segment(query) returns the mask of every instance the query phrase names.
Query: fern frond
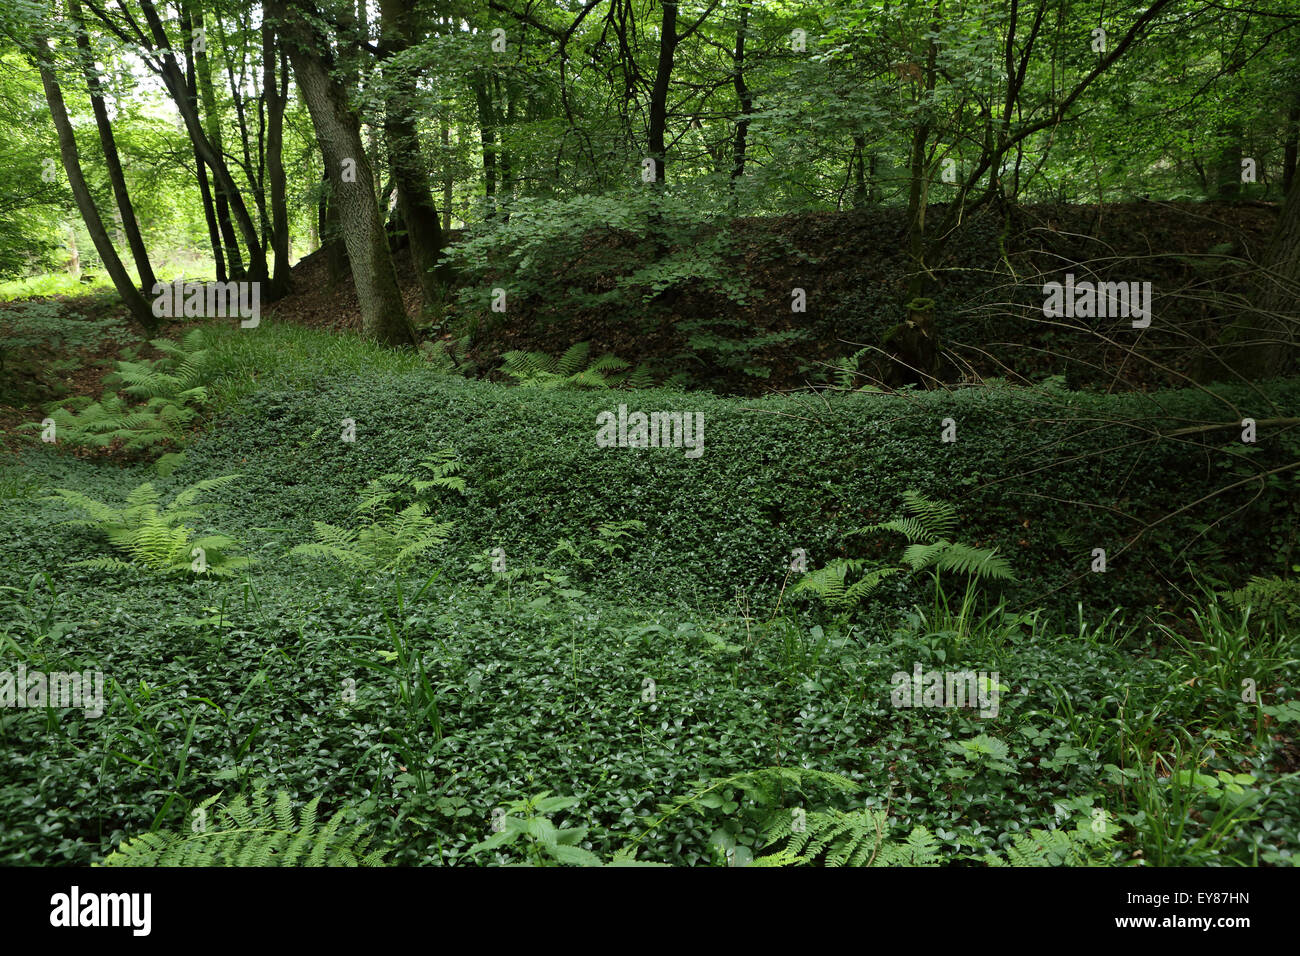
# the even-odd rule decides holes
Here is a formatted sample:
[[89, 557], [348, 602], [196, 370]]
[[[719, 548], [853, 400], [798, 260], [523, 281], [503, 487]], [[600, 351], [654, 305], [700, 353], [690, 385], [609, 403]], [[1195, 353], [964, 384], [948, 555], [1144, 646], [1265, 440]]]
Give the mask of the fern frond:
[[182, 508], [196, 501], [201, 493], [223, 487], [241, 478], [243, 474], [233, 474], [208, 479], [198, 482], [181, 492], [173, 500], [171, 508]]
[[[220, 810], [215, 825], [198, 832], [181, 834], [165, 831], [142, 834], [124, 841], [100, 865], [110, 867], [223, 866], [383, 866], [386, 853], [383, 849], [370, 850], [366, 828], [361, 825], [343, 831], [346, 809], [338, 809], [323, 828], [317, 826], [318, 795], [296, 817], [289, 794], [279, 791], [271, 801], [260, 786], [250, 801], [241, 794]], [[211, 797], [198, 806], [206, 810], [216, 799]]]
[[859, 535], [865, 535], [880, 532], [893, 532], [901, 534], [911, 543], [922, 543], [931, 541], [934, 537], [920, 520], [916, 518], [905, 517], [866, 526], [856, 529], [853, 533]]
[[590, 349], [590, 342], [579, 342], [569, 347], [557, 362], [554, 369], [555, 373], [564, 376], [571, 376], [586, 366]]
[[937, 559], [936, 566], [940, 571], [950, 571], [972, 576], [980, 580], [1010, 580], [1013, 576], [1010, 566], [994, 549], [981, 549], [957, 543], [948, 545]]
[[[221, 577], [249, 565], [252, 559], [228, 555], [236, 542], [225, 535], [211, 534], [195, 538], [191, 530], [184, 522], [201, 517], [202, 509], [198, 507], [183, 507], [204, 491], [224, 484], [239, 476], [226, 476], [197, 483], [182, 491], [164, 508], [160, 508], [160, 495], [150, 482], [142, 483], [127, 494], [124, 508], [115, 508], [70, 489], [57, 489], [54, 497], [87, 515], [88, 519], [75, 519], [67, 523], [97, 530], [114, 549], [124, 553], [137, 563], [157, 572], [189, 571], [194, 548], [212, 550], [205, 558], [207, 572]], [[104, 558], [96, 558], [78, 565], [105, 568], [118, 568], [122, 563]]]
[[903, 497], [905, 509], [921, 522], [932, 538], [951, 537], [955, 531], [958, 519], [956, 508], [948, 503], [934, 500], [914, 491], [908, 490], [903, 493]]

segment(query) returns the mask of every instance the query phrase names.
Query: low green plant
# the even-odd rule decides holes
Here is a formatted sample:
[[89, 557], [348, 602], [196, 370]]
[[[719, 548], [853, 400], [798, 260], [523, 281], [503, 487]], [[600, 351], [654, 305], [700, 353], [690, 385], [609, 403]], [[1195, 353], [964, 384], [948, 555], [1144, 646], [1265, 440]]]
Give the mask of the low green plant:
[[599, 556], [614, 558], [620, 556], [626, 549], [635, 535], [645, 531], [646, 525], [641, 520], [632, 519], [624, 521], [604, 522], [597, 526], [596, 534], [578, 543], [569, 538], [561, 538], [549, 556], [558, 556], [566, 558], [585, 571], [589, 571], [595, 567]]
[[510, 849], [523, 857], [512, 865], [535, 866], [564, 865], [589, 866], [657, 866], [662, 864], [635, 860], [633, 848], [626, 848], [616, 852], [607, 865], [597, 855], [579, 845], [588, 835], [588, 827], [556, 826], [550, 818], [552, 814], [572, 808], [581, 802], [578, 798], [551, 796], [547, 790], [538, 794], [515, 801], [493, 814], [494, 833], [470, 848], [470, 855], [486, 850]]
[[654, 377], [644, 364], [629, 372], [630, 363], [611, 354], [590, 360], [590, 342], [580, 342], [572, 346], [559, 357], [549, 356], [542, 352], [510, 351], [503, 355], [502, 373], [515, 380], [519, 386], [550, 389], [567, 388], [607, 389], [616, 387], [647, 388], [654, 386]]
[[1183, 655], [1187, 670], [1199, 681], [1226, 692], [1231, 700], [1238, 699], [1244, 680], [1261, 691], [1293, 671], [1300, 661], [1297, 651], [1297, 638], [1282, 621], [1255, 622], [1253, 606], [1248, 602], [1242, 610], [1226, 607], [1212, 593], [1208, 593], [1202, 607], [1190, 609], [1191, 623], [1190, 633], [1184, 633], [1188, 628], [1162, 623], [1158, 625], [1160, 631]]
[[860, 528], [852, 534], [861, 535], [888, 532], [902, 535], [909, 541], [898, 566], [872, 566], [879, 564], [865, 559], [840, 558], [805, 574], [790, 591], [792, 595], [804, 593], [817, 597], [831, 610], [846, 611], [856, 607], [879, 588], [886, 578], [905, 571], [928, 571], [933, 579], [935, 601], [934, 618], [951, 617], [947, 598], [942, 586], [942, 575], [949, 574], [964, 578], [967, 584], [956, 620], [959, 633], [965, 630], [974, 606], [978, 585], [987, 581], [1012, 580], [1011, 566], [993, 549], [976, 548], [952, 540], [957, 524], [956, 508], [909, 490], [902, 493], [906, 516]]
[[879, 387], [869, 384], [858, 386], [858, 378], [868, 375], [875, 379], [879, 371], [868, 360], [866, 369], [863, 366], [864, 360], [873, 355], [880, 355], [880, 350], [869, 346], [859, 349], [850, 355], [837, 358], [830, 365], [828, 374], [835, 387], [844, 391], [879, 391]]
[[[770, 767], [700, 782], [695, 790], [671, 803], [659, 804], [657, 816], [624, 848], [630, 852], [666, 823], [688, 813], [719, 814], [723, 819], [707, 839], [715, 862], [729, 866], [746, 866], [755, 863], [755, 849], [773, 842], [780, 837], [764, 837], [778, 830], [780, 816], [794, 817], [796, 808], [787, 809], [786, 804], [791, 797], [797, 797], [801, 805], [807, 790], [817, 788], [841, 795], [855, 793], [860, 789], [858, 784], [840, 774], [806, 768]], [[765, 865], [801, 862], [796, 857], [781, 851]]]
[[48, 500], [57, 500], [85, 514], [86, 518], [69, 520], [65, 524], [90, 528], [104, 536], [112, 547], [128, 556], [130, 561], [108, 556], [72, 562], [70, 566], [108, 570], [128, 568], [134, 564], [159, 573], [205, 574], [224, 578], [251, 565], [253, 559], [236, 555], [237, 545], [233, 539], [223, 534], [197, 535], [187, 523], [202, 518], [209, 503], [200, 500], [200, 496], [241, 478], [236, 474], [199, 481], [180, 492], [164, 506], [160, 494], [151, 482], [145, 482], [130, 492], [120, 507], [98, 501], [79, 491], [58, 488]]
[[[189, 429], [208, 400], [207, 383], [210, 379], [203, 329], [193, 329], [178, 343], [161, 337], [149, 343], [164, 353], [158, 360], [140, 360], [127, 356], [117, 362], [115, 371], [103, 380], [108, 388], [97, 401], [83, 395], [49, 408], [49, 416], [55, 423], [57, 440], [75, 447], [114, 448], [128, 455], [135, 453], [152, 454], [169, 447], [178, 448], [185, 444]], [[19, 427], [31, 430], [43, 428], [40, 423], [28, 423]], [[176, 460], [168, 459], [168, 466], [174, 466]]]
[[834, 560], [823, 567], [806, 572], [790, 590], [791, 595], [808, 594], [816, 597], [830, 610], [836, 612], [850, 611], [856, 608], [879, 588], [886, 579], [903, 571], [898, 567], [873, 567], [874, 562], [864, 559], [852, 559], [842, 558]]
[[381, 506], [391, 507], [397, 502], [410, 503], [427, 498], [426, 493], [432, 490], [453, 491], [463, 496], [469, 494], [463, 474], [464, 466], [454, 449], [448, 448], [435, 453], [431, 458], [418, 462], [416, 466], [426, 473], [387, 473], [370, 482], [363, 492], [357, 511], [368, 511]]
[[18, 469], [5, 468], [0, 470], [0, 501], [29, 499], [36, 496], [40, 489], [40, 484], [33, 476]]
[[293, 547], [291, 554], [317, 558], [328, 558], [361, 571], [392, 571], [398, 569], [408, 560], [444, 543], [452, 530], [452, 523], [436, 521], [429, 513], [426, 504], [416, 502], [397, 512], [378, 504], [365, 510], [362, 523], [350, 528], [343, 528], [321, 521], [312, 522], [317, 541]]
[[585, 592], [572, 586], [572, 577], [563, 571], [529, 560], [518, 561], [506, 559], [504, 549], [495, 548], [481, 553], [467, 567], [469, 571], [479, 574], [490, 569], [491, 573], [483, 585], [484, 591], [489, 593], [505, 588], [508, 606], [512, 608], [516, 584], [535, 602], [547, 603], [553, 594], [568, 600], [582, 597]]
[[[1230, 604], [1238, 608], [1252, 608], [1262, 619], [1277, 613], [1290, 624], [1300, 624], [1300, 577], [1285, 578], [1280, 576], [1253, 576], [1246, 585], [1225, 595]], [[1300, 572], [1300, 565], [1291, 570]]]
[[383, 866], [386, 850], [370, 850], [366, 825], [345, 826], [346, 808], [339, 809], [322, 825], [318, 819], [320, 796], [316, 796], [295, 814], [289, 793], [281, 791], [270, 797], [262, 785], [253, 790], [251, 799], [241, 794], [219, 808], [215, 827], [199, 823], [218, 800], [220, 795], [209, 797], [194, 808], [195, 828], [190, 834], [165, 831], [146, 832], [125, 841], [99, 865], [106, 867], [299, 867]]
[[1075, 804], [1088, 804], [1072, 828], [1059, 827], [1049, 829], [1036, 827], [1016, 834], [1003, 847], [1001, 852], [989, 851], [980, 859], [990, 866], [1039, 867], [1105, 866], [1114, 864], [1120, 830], [1112, 815], [1100, 807], [1090, 807], [1093, 797], [1086, 797]]
[[[757, 378], [768, 378], [771, 370], [760, 354], [765, 350], [810, 338], [810, 333], [803, 329], [792, 329], [749, 335], [742, 334], [750, 328], [749, 323], [738, 319], [717, 318], [713, 319], [693, 319], [677, 322], [676, 329], [686, 335], [687, 356], [729, 370]], [[743, 330], [739, 336], [732, 336], [720, 331], [729, 328]]]
[[[0, 646], [15, 654], [20, 659], [34, 659], [43, 652], [42, 645], [47, 642], [56, 643], [77, 625], [60, 619], [66, 596], [56, 588], [53, 576], [48, 572], [38, 572], [31, 575], [26, 590], [0, 585], [0, 592], [11, 592], [16, 596], [4, 606], [4, 623], [0, 632]], [[13, 636], [15, 632], [25, 640], [21, 643]]]
[[1136, 841], [1147, 864], [1158, 866], [1193, 866], [1220, 865], [1231, 845], [1244, 839], [1243, 828], [1260, 817], [1268, 801], [1253, 775], [1227, 771], [1203, 772], [1204, 764], [1211, 758], [1203, 743], [1175, 738], [1164, 753], [1135, 743], [1129, 748], [1130, 764], [1125, 770], [1110, 764], [1108, 768], [1112, 780], [1134, 803], [1132, 811], [1120, 813], [1120, 817], [1132, 827]]
[[436, 489], [467, 495], [466, 482], [460, 474], [464, 467], [452, 449], [445, 449], [419, 464], [428, 477], [404, 473], [388, 473], [370, 481], [362, 491], [352, 513], [361, 519], [358, 525], [346, 529], [321, 521], [312, 522], [317, 542], [294, 546], [290, 554], [330, 559], [361, 571], [397, 571], [410, 559], [446, 542], [453, 526], [450, 521], [438, 521], [431, 515], [427, 492]]
[[471, 336], [466, 335], [456, 339], [431, 339], [420, 342], [419, 353], [433, 370], [442, 374], [452, 374], [469, 375], [477, 371], [477, 366], [468, 354], [471, 344]]
[[[435, 744], [443, 740], [444, 732], [437, 690], [430, 678], [423, 651], [419, 646], [412, 622], [415, 605], [441, 575], [441, 568], [433, 573], [408, 601], [400, 577], [396, 577], [393, 607], [385, 606], [382, 612], [388, 647], [375, 649], [374, 655], [354, 654], [349, 659], [355, 665], [373, 671], [389, 682], [396, 692], [395, 719], [387, 721], [383, 734], [385, 740], [391, 742], [402, 761], [402, 774], [397, 780], [398, 785], [410, 785], [421, 795], [429, 792], [430, 762], [428, 740], [421, 737], [427, 729]], [[385, 697], [386, 704], [395, 699]]]
[[774, 855], [756, 859], [754, 865], [777, 866], [814, 863], [832, 867], [846, 866], [861, 867], [936, 867], [943, 861], [938, 840], [927, 828], [917, 825], [904, 835], [895, 833], [896, 827], [885, 810], [867, 808], [850, 811], [830, 810], [780, 817], [780, 822], [765, 833], [769, 844], [784, 839], [786, 844]]

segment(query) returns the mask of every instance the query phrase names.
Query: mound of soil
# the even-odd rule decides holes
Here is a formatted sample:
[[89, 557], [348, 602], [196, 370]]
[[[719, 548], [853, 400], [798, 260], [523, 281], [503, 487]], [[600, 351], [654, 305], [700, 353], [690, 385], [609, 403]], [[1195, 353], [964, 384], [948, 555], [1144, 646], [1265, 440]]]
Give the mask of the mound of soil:
[[[1273, 204], [1138, 202], [1095, 206], [1024, 206], [984, 213], [960, 225], [931, 271], [926, 294], [935, 300], [935, 325], [959, 375], [1021, 379], [1064, 373], [1075, 384], [1124, 390], [1172, 384], [1193, 360], [1189, 343], [1209, 341], [1231, 316], [1231, 297], [1247, 293], [1247, 261], [1259, 260], [1279, 212]], [[477, 317], [471, 355], [478, 367], [493, 368], [502, 353], [515, 348], [558, 354], [577, 341], [590, 341], [593, 356], [609, 351], [635, 364], [644, 362], [663, 375], [686, 370], [694, 383], [734, 394], [798, 388], [827, 378], [830, 363], [880, 341], [906, 315], [904, 305], [914, 268], [905, 248], [905, 210], [875, 207], [860, 210], [739, 219], [728, 224], [736, 251], [728, 264], [754, 290], [746, 307], [703, 287], [675, 288], [657, 297], [633, 320], [626, 309], [583, 308], [562, 299], [512, 301], [509, 323], [487, 313]], [[1155, 301], [1153, 326], [1141, 335], [1126, 334], [1127, 321], [1106, 326], [1080, 321], [1074, 329], [1042, 321], [1042, 285], [1069, 272], [1078, 278], [1151, 282]], [[278, 317], [326, 329], [359, 329], [360, 318], [349, 275], [331, 275], [326, 249], [302, 259], [293, 272], [295, 293], [273, 306]], [[755, 347], [752, 352], [700, 347], [701, 340], [679, 326], [689, 320], [721, 320], [715, 332], [741, 339], [794, 330], [802, 337]], [[406, 251], [398, 251], [395, 264], [409, 315], [416, 315], [420, 296]], [[793, 289], [806, 290], [806, 312], [791, 312]], [[558, 261], [553, 265], [556, 284], [563, 282], [571, 263]], [[445, 328], [450, 334], [466, 316], [451, 311]], [[593, 243], [622, 241], [611, 235], [591, 237]], [[596, 277], [587, 291], [598, 291], [605, 277]], [[931, 222], [941, 218], [942, 206], [930, 209]]]

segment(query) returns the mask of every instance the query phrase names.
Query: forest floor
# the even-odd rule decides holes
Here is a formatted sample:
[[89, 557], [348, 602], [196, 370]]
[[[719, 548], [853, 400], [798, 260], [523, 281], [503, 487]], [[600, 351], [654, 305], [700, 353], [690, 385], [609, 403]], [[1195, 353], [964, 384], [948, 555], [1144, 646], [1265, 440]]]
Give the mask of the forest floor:
[[[708, 419], [707, 455], [599, 446], [594, 425], [619, 397], [604, 391], [507, 387], [450, 374], [414, 353], [364, 342], [346, 275], [330, 291], [323, 254], [296, 270], [299, 292], [266, 310], [258, 331], [209, 319], [208, 405], [169, 474], [139, 456], [82, 454], [21, 431], [21, 462], [0, 461], [0, 582], [6, 651], [41, 673], [97, 671], [107, 679], [102, 715], [16, 707], [0, 720], [12, 757], [0, 764], [0, 865], [90, 864], [141, 832], [190, 832], [193, 810], [217, 794], [271, 786], [297, 806], [314, 797], [362, 827], [397, 865], [520, 863], [521, 849], [487, 843], [500, 810], [541, 794], [561, 800], [563, 825], [600, 861], [634, 844], [640, 860], [680, 865], [741, 865], [776, 848], [773, 823], [806, 806], [808, 823], [850, 819], [873, 847], [923, 841], [936, 863], [1047, 862], [1049, 840], [1083, 865], [1291, 865], [1300, 836], [1296, 630], [1243, 604], [1238, 588], [1294, 566], [1298, 500], [1281, 474], [1295, 447], [1270, 436], [1247, 458], [1198, 442], [1149, 440], [1189, 421], [1216, 421], [1223, 401], [1295, 408], [1300, 384], [1114, 395], [1049, 387], [752, 398], [654, 391], [656, 407]], [[558, 353], [581, 338], [637, 361], [682, 362], [681, 324], [702, 316], [788, 328], [788, 284], [809, 290], [804, 340], [753, 355], [769, 375], [701, 364], [694, 384], [740, 390], [798, 385], [806, 367], [895, 322], [904, 270], [895, 219], [880, 213], [742, 222], [733, 230], [745, 277], [786, 305], [737, 311], [705, 290], [681, 289], [648, 308], [650, 334], [631, 324], [642, 310], [556, 317], [529, 303], [473, 343], [483, 360], [513, 347]], [[1045, 273], [1117, 256], [1155, 285], [1223, 283], [1197, 262], [1225, 243], [1243, 258], [1258, 256], [1273, 214], [1267, 207], [1151, 206], [1025, 213], [1004, 256], [1029, 308]], [[12, 425], [41, 422], [46, 401], [93, 395], [122, 347], [153, 355], [107, 295], [0, 304], [0, 331], [45, 329], [63, 345], [9, 350], [0, 402], [6, 447], [19, 448]], [[158, 574], [74, 504], [173, 497], [210, 481], [196, 510], [159, 517], [190, 546], [219, 537], [211, 555], [252, 558], [230, 577]], [[953, 246], [937, 308], [950, 341], [1020, 359], [1005, 343], [1034, 326], [964, 309], [980, 295], [1002, 296], [996, 230], [984, 221]], [[1011, 577], [945, 578], [908, 566], [902, 541], [859, 530], [929, 508], [964, 549], [997, 549]], [[916, 671], [980, 674], [994, 708], [895, 697]], [[849, 599], [838, 558], [884, 575], [866, 600]], [[377, 481], [397, 489], [368, 529], [358, 510]], [[404, 528], [409, 564], [390, 563], [378, 529]], [[444, 470], [463, 485], [403, 479], [417, 468]], [[936, 425], [960, 417], [962, 442], [940, 445]], [[414, 275], [401, 263], [403, 290], [415, 309]], [[338, 532], [356, 552], [318, 548]], [[1257, 698], [1242, 694], [1243, 653]]]

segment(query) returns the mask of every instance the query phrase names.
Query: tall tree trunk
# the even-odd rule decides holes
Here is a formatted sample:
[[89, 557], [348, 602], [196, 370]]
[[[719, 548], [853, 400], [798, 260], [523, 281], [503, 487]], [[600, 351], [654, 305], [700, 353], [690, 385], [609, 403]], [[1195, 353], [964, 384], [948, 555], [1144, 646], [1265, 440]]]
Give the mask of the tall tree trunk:
[[[233, 61], [226, 46], [226, 40], [220, 28], [220, 21], [216, 20], [218, 36], [223, 49], [227, 80], [239, 132], [238, 139], [242, 153], [244, 166], [258, 212], [263, 235], [267, 232], [269, 220], [264, 185], [263, 146], [262, 139], [265, 123], [264, 111], [260, 99], [258, 109], [258, 164], [254, 165], [250, 149], [253, 139], [249, 131], [245, 98], [242, 92], [242, 84], [245, 79], [248, 64], [241, 59], [240, 77], [236, 78]], [[237, 26], [246, 31], [252, 30], [248, 24], [242, 24], [237, 20]], [[263, 262], [262, 274], [267, 271]]]
[[867, 203], [868, 193], [866, 172], [865, 139], [860, 134], [853, 137], [854, 145], [852, 159], [854, 178], [854, 189], [852, 201], [852, 206], [856, 209], [864, 207]]
[[33, 58], [39, 70], [46, 98], [59, 140], [61, 159], [82, 219], [110, 278], [134, 320], [150, 335], [156, 333], [159, 323], [147, 301], [131, 280], [110, 240], [82, 173], [76, 141], [53, 65], [48, 59], [50, 51], [45, 37], [37, 35], [33, 40], [36, 52]]
[[453, 197], [453, 180], [451, 172], [450, 131], [449, 125], [444, 116], [441, 128], [442, 159], [444, 171], [442, 183], [443, 197], [442, 227], [444, 234], [451, 229], [451, 209]]
[[486, 76], [480, 73], [473, 82], [472, 86], [476, 101], [482, 146], [486, 207], [485, 218], [490, 219], [494, 218], [496, 210], [497, 156], [495, 115]]
[[409, 238], [411, 259], [420, 282], [424, 310], [439, 311], [444, 299], [447, 277], [445, 268], [439, 267], [438, 262], [444, 242], [414, 119], [415, 76], [408, 69], [390, 68], [391, 59], [409, 46], [410, 38], [420, 35], [413, 20], [410, 0], [380, 0], [381, 15], [379, 49], [383, 66], [386, 95], [384, 124], [391, 172], [397, 191], [399, 210]]
[[[920, 121], [913, 132], [909, 162], [910, 174], [908, 209], [908, 247], [915, 271], [909, 281], [908, 293], [909, 301], [921, 297], [926, 287], [925, 223], [928, 204], [929, 173], [926, 162], [926, 153], [931, 127], [928, 121]], [[927, 41], [926, 66], [924, 77], [924, 89], [927, 94], [934, 91], [936, 83], [937, 46], [935, 38], [941, 26], [940, 16], [942, 0], [937, 0], [932, 12], [930, 37]], [[921, 100], [921, 90], [916, 91], [916, 100]]]
[[517, 98], [512, 84], [507, 80], [503, 94], [498, 73], [496, 103], [506, 102], [503, 120], [499, 127], [499, 135], [501, 184], [503, 196], [501, 200], [504, 219], [509, 220], [511, 203], [514, 197], [515, 183], [514, 160], [508, 145], [509, 133], [515, 123], [517, 108]]
[[68, 237], [67, 246], [69, 253], [69, 258], [67, 261], [67, 270], [70, 277], [74, 280], [79, 280], [81, 275], [80, 257], [75, 230], [75, 226], [69, 224], [68, 229]]
[[746, 162], [747, 137], [753, 106], [753, 99], [745, 78], [745, 44], [748, 27], [749, 4], [745, 3], [741, 6], [733, 59], [733, 79], [735, 90], [740, 107], [740, 116], [736, 125], [731, 175], [733, 200], [736, 182], [743, 177]]
[[69, 14], [76, 27], [76, 42], [80, 56], [83, 74], [87, 84], [108, 174], [120, 217], [121, 226], [134, 260], [142, 289], [147, 292], [152, 289], [157, 281], [152, 268], [129, 194], [103, 96], [100, 82], [84, 21], [79, 0], [69, 0]]
[[[206, 50], [206, 42], [197, 48], [191, 41], [189, 60], [190, 68], [186, 71], [187, 91], [191, 107], [197, 113], [201, 102], [207, 136], [218, 155], [224, 155], [220, 121], [211, 80], [211, 72]], [[230, 204], [221, 182], [217, 179], [214, 183], [215, 213], [227, 257], [230, 277], [236, 280], [244, 279], [246, 271], [230, 214]], [[181, 6], [181, 26], [183, 37], [190, 38], [194, 29], [204, 30], [203, 12], [201, 8], [192, 11], [189, 3]]]
[[[358, 118], [349, 108], [345, 89], [330, 76], [329, 45], [307, 24], [306, 15], [319, 16], [308, 0], [296, 0], [291, 7], [283, 0], [269, 0], [267, 12], [277, 24], [291, 58], [300, 92], [306, 103], [330, 173], [336, 187], [334, 194], [362, 315], [363, 333], [369, 338], [390, 345], [414, 345], [414, 336], [403, 306], [375, 192], [373, 175], [363, 146]], [[355, 176], [335, 178], [335, 172], [346, 166]]]
[[[283, 163], [283, 120], [288, 94], [288, 67], [284, 52], [278, 48], [274, 28], [265, 21], [262, 26], [264, 79], [263, 88], [267, 109], [266, 163], [270, 194], [271, 218], [271, 241], [274, 263], [268, 293], [272, 301], [282, 297], [290, 291], [291, 280], [290, 263], [290, 236], [288, 215], [286, 174]], [[277, 85], [276, 61], [279, 60], [279, 80]]]
[[139, 0], [142, 12], [149, 26], [160, 62], [162, 79], [179, 111], [196, 150], [212, 171], [215, 184], [225, 191], [233, 215], [248, 249], [251, 268], [250, 277], [255, 280], [265, 278], [265, 257], [256, 228], [241, 194], [236, 186], [222, 155], [216, 151], [207, 136], [197, 110], [189, 94], [185, 77], [178, 64], [152, 0]]
[[655, 162], [656, 184], [663, 184], [666, 180], [666, 145], [667, 103], [676, 47], [680, 39], [677, 33], [678, 0], [662, 0], [662, 10], [658, 61], [649, 104], [648, 147], [649, 155]]
[[1284, 141], [1283, 184], [1283, 195], [1289, 195], [1294, 181], [1297, 168], [1297, 162], [1300, 157], [1300, 96], [1298, 96], [1289, 110], [1287, 122], [1287, 128]]
[[225, 256], [220, 230], [210, 186], [207, 167], [198, 149], [194, 146], [193, 153], [195, 158], [197, 179], [213, 254], [214, 268], [217, 281], [224, 282], [228, 279]]
[[347, 248], [343, 238], [336, 197], [338, 186], [338, 170], [329, 170], [329, 160], [322, 151], [322, 159], [326, 169], [322, 185], [322, 194], [319, 210], [319, 228], [321, 245], [326, 251], [328, 277], [328, 288], [333, 291], [345, 275], [351, 274]]

